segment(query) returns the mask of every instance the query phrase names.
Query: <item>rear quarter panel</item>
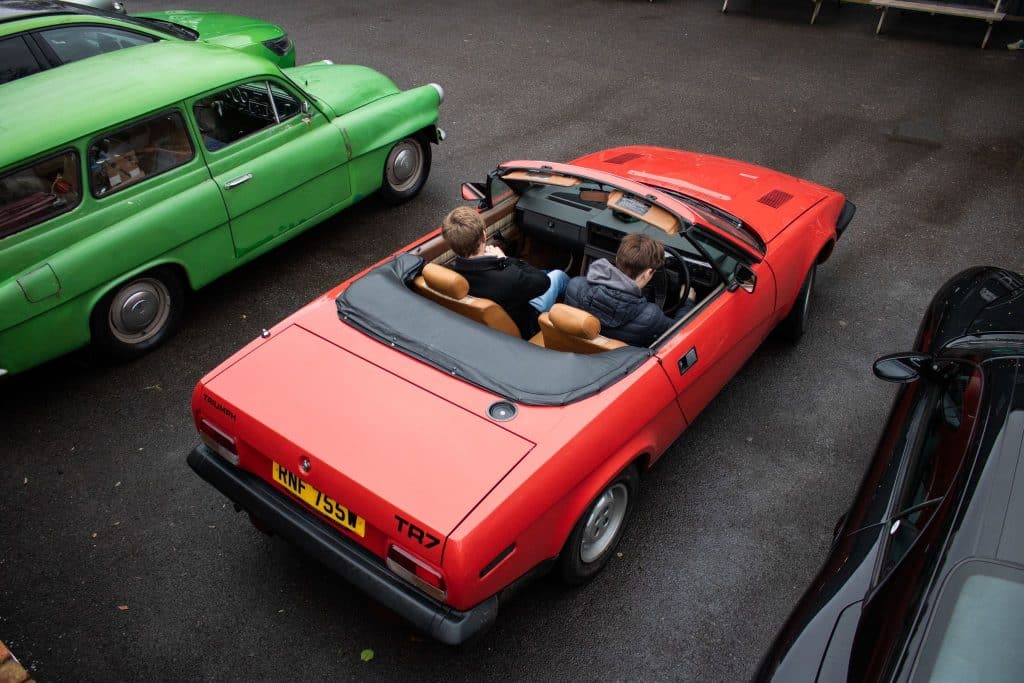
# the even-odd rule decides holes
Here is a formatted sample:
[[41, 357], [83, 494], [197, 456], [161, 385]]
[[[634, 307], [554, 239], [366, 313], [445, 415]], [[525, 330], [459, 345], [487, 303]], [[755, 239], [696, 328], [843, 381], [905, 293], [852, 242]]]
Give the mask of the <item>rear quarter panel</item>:
[[[558, 429], [547, 436], [491, 492], [451, 534], [445, 549], [443, 568], [448, 576], [460, 578], [458, 591], [453, 584], [449, 598], [455, 606], [469, 607], [492, 595], [539, 564], [558, 555], [576, 521], [600, 490], [628, 465], [639, 459], [642, 468], [655, 461], [686, 427], [672, 387], [656, 358], [652, 358], [629, 378], [588, 399], [561, 408], [521, 408], [521, 412], [561, 411]], [[480, 577], [481, 570], [513, 542], [516, 548], [486, 576]]]

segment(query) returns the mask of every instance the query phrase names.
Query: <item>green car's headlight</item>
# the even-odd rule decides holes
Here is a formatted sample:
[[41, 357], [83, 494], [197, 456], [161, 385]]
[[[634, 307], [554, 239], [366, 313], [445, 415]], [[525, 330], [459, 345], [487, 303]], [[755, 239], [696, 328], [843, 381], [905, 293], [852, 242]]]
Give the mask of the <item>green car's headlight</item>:
[[280, 37], [264, 41], [263, 40], [263, 45], [279, 56], [284, 56], [292, 46], [292, 44], [287, 34], [282, 34]]

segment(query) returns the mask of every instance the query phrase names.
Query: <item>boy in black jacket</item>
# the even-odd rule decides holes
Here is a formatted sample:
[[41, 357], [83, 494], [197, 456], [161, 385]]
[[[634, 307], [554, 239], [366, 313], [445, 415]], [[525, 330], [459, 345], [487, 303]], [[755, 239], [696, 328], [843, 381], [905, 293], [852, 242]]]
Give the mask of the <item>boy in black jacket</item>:
[[465, 277], [469, 284], [469, 293], [473, 296], [492, 300], [503, 308], [517, 325], [524, 340], [539, 332], [538, 313], [548, 311], [565, 289], [570, 277], [561, 270], [543, 271], [519, 259], [507, 257], [499, 247], [485, 244], [485, 223], [478, 213], [470, 207], [457, 207], [446, 216], [442, 225], [442, 235], [457, 257], [450, 267]]

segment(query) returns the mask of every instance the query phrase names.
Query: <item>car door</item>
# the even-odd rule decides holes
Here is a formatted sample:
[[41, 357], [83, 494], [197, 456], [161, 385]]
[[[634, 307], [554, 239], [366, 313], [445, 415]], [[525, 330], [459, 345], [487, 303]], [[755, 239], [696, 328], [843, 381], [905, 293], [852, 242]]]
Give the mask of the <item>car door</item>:
[[[681, 328], [656, 347], [656, 352], [678, 395], [678, 402], [687, 421], [691, 422], [739, 369], [769, 333], [775, 302], [775, 282], [771, 269], [763, 262], [752, 263], [736, 249], [717, 238], [695, 228], [686, 234], [708, 256], [716, 270], [730, 279], [722, 284], [686, 319]], [[747, 264], [756, 276], [752, 291], [730, 283], [732, 274], [740, 263]]]
[[322, 112], [308, 106], [294, 89], [271, 79], [260, 78], [237, 84], [197, 98], [191, 106], [195, 126], [201, 137], [208, 166], [221, 191], [229, 214], [236, 257], [240, 259], [252, 257], [330, 213], [350, 195], [347, 145], [342, 134]]

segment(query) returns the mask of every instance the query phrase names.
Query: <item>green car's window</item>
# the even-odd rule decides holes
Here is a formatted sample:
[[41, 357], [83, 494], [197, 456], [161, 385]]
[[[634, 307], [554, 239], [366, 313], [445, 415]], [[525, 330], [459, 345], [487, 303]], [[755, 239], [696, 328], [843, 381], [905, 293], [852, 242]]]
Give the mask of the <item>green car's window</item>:
[[300, 111], [300, 101], [287, 91], [266, 81], [256, 81], [232, 87], [204, 98], [196, 102], [193, 109], [197, 124], [207, 150], [214, 151], [291, 117]]
[[138, 45], [156, 42], [157, 38], [109, 26], [87, 25], [77, 25], [43, 30], [37, 33], [53, 51], [63, 64]]
[[39, 65], [22, 36], [15, 36], [0, 41], [0, 85], [35, 73], [41, 70]]
[[101, 197], [184, 164], [194, 158], [195, 152], [180, 113], [171, 111], [108, 133], [93, 141], [88, 148], [88, 163], [91, 191], [94, 196]]
[[73, 151], [66, 151], [15, 170], [0, 177], [0, 239], [21, 231], [75, 208], [81, 202], [81, 174], [78, 154]]

